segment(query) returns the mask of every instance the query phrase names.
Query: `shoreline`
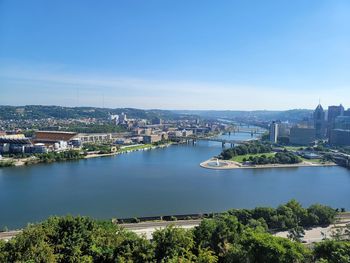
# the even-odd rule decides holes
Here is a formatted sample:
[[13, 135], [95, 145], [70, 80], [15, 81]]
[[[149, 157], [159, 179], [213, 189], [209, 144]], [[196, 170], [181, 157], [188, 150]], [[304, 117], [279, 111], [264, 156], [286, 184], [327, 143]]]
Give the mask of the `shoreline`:
[[[167, 143], [169, 144], [157, 145], [157, 146], [155, 145], [147, 147], [135, 149], [126, 150], [113, 152], [114, 153], [100, 154], [92, 154], [84, 156], [85, 157], [81, 159], [86, 159], [102, 157], [115, 156], [117, 155], [131, 153], [131, 152], [144, 151], [152, 150], [162, 148], [168, 147], [172, 145], [172, 143]], [[124, 149], [126, 149], [125, 147]]]
[[333, 163], [315, 163], [303, 161], [303, 162], [295, 164], [277, 164], [255, 165], [245, 165], [241, 163], [233, 161], [227, 160], [219, 160], [219, 162], [224, 164], [224, 166], [213, 166], [209, 165], [209, 163], [216, 162], [217, 158], [210, 158], [210, 159], [203, 162], [199, 164], [201, 168], [216, 170], [221, 170], [242, 169], [260, 169], [281, 168], [288, 168], [309, 167], [323, 167], [334, 166], [338, 166], [337, 164]]
[[[86, 155], [79, 159], [69, 160], [62, 161], [60, 162], [73, 161], [85, 160], [88, 159], [102, 157], [110, 157], [122, 154], [125, 154], [138, 151], [146, 151], [151, 150], [168, 147], [172, 145], [172, 143], [168, 143], [166, 144], [158, 145], [154, 145], [142, 148], [132, 149], [113, 152], [112, 153], [98, 154], [97, 153], [93, 154]], [[36, 159], [32, 157], [27, 157], [29, 158], [17, 159], [11, 159], [5, 158], [7, 159], [1, 161], [9, 161], [13, 162], [13, 165], [5, 167], [1, 167], [0, 169], [3, 168], [10, 168], [28, 166], [46, 163], [44, 162], [36, 162]], [[61, 161], [53, 161], [54, 162], [49, 162], [46, 164], [56, 163]], [[30, 163], [25, 163], [28, 161], [33, 161]]]

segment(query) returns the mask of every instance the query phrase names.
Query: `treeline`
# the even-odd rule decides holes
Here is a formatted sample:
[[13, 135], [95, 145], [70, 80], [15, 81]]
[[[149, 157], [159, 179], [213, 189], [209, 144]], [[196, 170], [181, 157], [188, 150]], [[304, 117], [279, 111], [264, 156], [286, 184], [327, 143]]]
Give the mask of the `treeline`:
[[48, 163], [52, 162], [61, 161], [76, 160], [81, 159], [84, 157], [79, 151], [73, 150], [68, 150], [70, 151], [56, 152], [52, 152], [40, 154], [36, 154], [37, 159], [36, 161], [43, 163]]
[[110, 153], [112, 152], [111, 147], [111, 145], [105, 145], [90, 143], [85, 143], [82, 148], [84, 151], [88, 151], [99, 152], [101, 154], [105, 154]]
[[10, 167], [15, 166], [15, 165], [14, 161], [4, 161], [0, 160], [0, 168], [5, 167]]
[[228, 211], [229, 214], [237, 217], [239, 222], [245, 225], [254, 225], [258, 224], [266, 229], [273, 230], [290, 230], [298, 226], [305, 227], [328, 225], [334, 222], [337, 211], [330, 207], [319, 204], [313, 204], [307, 208], [303, 208], [300, 203], [295, 200], [292, 200], [287, 203], [276, 208], [266, 207], [258, 207], [254, 209], [233, 209]]
[[[186, 115], [174, 113], [173, 111], [161, 110], [146, 110], [130, 108], [118, 108], [114, 109], [108, 108], [86, 107], [73, 107], [51, 106], [38, 105], [16, 106], [0, 106], [0, 119], [4, 120], [29, 119], [46, 119], [48, 118], [65, 119], [94, 118], [99, 119], [108, 119], [110, 114], [121, 114], [123, 111], [128, 117], [133, 118], [147, 119], [151, 120], [152, 118], [159, 117], [165, 119], [176, 119]], [[189, 116], [194, 118], [196, 116]]]
[[248, 162], [248, 161], [252, 164], [256, 165], [273, 164], [294, 164], [299, 163], [302, 161], [300, 157], [291, 152], [279, 152], [272, 156], [261, 155], [259, 156], [250, 156], [249, 158], [245, 158], [244, 157], [243, 162]]
[[[349, 262], [350, 256], [350, 242], [342, 241], [324, 241], [314, 245], [313, 249], [308, 248], [299, 242], [295, 242], [285, 238], [273, 236], [258, 224], [245, 224], [231, 213], [226, 213], [202, 221], [199, 226], [191, 230], [187, 230], [171, 226], [154, 232], [151, 242], [124, 229], [119, 225], [108, 222], [95, 221], [89, 218], [68, 216], [64, 217], [52, 217], [42, 223], [28, 226], [24, 231], [8, 242], [0, 241], [0, 262], [138, 262], [188, 262], [209, 263], [224, 262], [241, 263], [260, 262], [265, 263], [330, 262]], [[258, 210], [250, 211], [258, 216]]]
[[247, 144], [239, 145], [235, 147], [228, 149], [223, 150], [223, 152], [218, 156], [222, 159], [227, 160], [231, 159], [236, 156], [241, 155], [253, 154], [266, 153], [270, 153], [272, 150], [272, 146], [268, 143], [264, 143], [259, 141], [255, 141]]

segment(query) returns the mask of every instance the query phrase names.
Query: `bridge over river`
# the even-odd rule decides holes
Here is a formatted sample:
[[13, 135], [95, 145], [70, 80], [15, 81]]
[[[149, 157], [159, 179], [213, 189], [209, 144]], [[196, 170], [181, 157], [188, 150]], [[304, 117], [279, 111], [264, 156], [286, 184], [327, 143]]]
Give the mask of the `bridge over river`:
[[258, 140], [257, 138], [253, 138], [248, 140], [242, 140], [228, 139], [224, 139], [216, 137], [206, 137], [192, 136], [189, 136], [185, 137], [176, 137], [182, 140], [184, 140], [188, 143], [192, 142], [194, 145], [196, 142], [197, 141], [206, 141], [221, 142], [223, 147], [227, 144], [228, 144], [232, 147], [237, 144], [246, 144], [252, 141]]

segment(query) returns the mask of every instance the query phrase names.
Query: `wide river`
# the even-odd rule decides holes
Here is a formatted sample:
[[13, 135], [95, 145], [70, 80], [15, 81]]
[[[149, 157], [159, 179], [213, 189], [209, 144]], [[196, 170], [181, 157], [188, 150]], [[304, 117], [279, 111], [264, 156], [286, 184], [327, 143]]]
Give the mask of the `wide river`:
[[[340, 167], [318, 167], [263, 169], [210, 170], [199, 167], [199, 163], [221, 152], [221, 143], [201, 141], [194, 145], [176, 145], [166, 148], [119, 155], [114, 157], [96, 158], [86, 160], [0, 169], [0, 227], [6, 226], [11, 229], [25, 226], [29, 222], [36, 222], [44, 219], [51, 215], [79, 214], [91, 216], [95, 218], [114, 218], [160, 215], [224, 211], [231, 208], [251, 208], [257, 206], [276, 206], [293, 198], [297, 199], [304, 205], [318, 202], [336, 207], [350, 209], [350, 171]], [[241, 139], [248, 139], [250, 134], [238, 134], [230, 138]]]

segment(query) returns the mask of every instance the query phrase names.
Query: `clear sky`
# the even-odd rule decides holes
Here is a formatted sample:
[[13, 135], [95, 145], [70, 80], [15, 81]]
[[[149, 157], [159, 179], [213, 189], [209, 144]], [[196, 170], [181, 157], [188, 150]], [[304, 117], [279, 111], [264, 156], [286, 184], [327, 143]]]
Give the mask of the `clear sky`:
[[342, 104], [350, 108], [350, 0], [293, 0], [257, 1], [243, 0], [239, 1], [185, 0], [93, 0], [0, 0], [0, 104], [13, 105], [36, 104], [72, 106], [93, 106], [180, 109], [271, 109], [314, 108], [320, 99], [323, 105]]

